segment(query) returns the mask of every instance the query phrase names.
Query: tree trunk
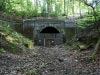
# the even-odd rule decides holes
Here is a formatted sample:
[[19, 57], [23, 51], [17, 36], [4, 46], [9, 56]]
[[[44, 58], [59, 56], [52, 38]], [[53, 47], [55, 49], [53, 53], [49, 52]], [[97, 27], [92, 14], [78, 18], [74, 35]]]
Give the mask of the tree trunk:
[[100, 43], [100, 36], [95, 46], [94, 51], [92, 55], [92, 57], [95, 57], [98, 51], [98, 50]]
[[66, 15], [66, 0], [64, 0], [64, 15]]
[[79, 12], [81, 18], [81, 1], [79, 0]]

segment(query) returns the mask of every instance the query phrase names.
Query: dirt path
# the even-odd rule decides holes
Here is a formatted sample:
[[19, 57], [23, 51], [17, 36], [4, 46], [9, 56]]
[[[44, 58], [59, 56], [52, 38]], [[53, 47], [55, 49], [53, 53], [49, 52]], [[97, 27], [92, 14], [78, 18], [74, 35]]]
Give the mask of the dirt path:
[[0, 55], [0, 75], [100, 75], [100, 62], [89, 63], [89, 62], [81, 60], [79, 60], [81, 55], [81, 57], [83, 57], [92, 53], [89, 52], [87, 51], [81, 53], [76, 51], [65, 50], [63, 46], [57, 46], [55, 47], [49, 48], [39, 47], [35, 47], [35, 49], [31, 51], [24, 50], [26, 51], [22, 54], [24, 55], [19, 55], [8, 53], [7, 53]]

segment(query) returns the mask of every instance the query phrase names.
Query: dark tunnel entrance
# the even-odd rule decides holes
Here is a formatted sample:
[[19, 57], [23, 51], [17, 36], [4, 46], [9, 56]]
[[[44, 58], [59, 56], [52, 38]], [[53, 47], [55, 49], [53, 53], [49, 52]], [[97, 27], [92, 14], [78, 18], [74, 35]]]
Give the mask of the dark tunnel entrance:
[[48, 46], [46, 47], [50, 46], [48, 47], [52, 46], [59, 45], [63, 43], [63, 37], [62, 33], [59, 32], [56, 28], [52, 27], [47, 27], [43, 29], [38, 33], [37, 40], [37, 45], [44, 46]]
[[59, 32], [56, 28], [52, 27], [47, 27], [43, 29], [40, 33], [59, 33]]

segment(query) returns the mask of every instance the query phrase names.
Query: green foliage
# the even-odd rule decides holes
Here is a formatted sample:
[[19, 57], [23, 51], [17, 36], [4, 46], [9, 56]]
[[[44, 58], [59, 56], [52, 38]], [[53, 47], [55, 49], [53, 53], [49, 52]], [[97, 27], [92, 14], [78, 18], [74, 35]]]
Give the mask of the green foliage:
[[[7, 50], [14, 52], [15, 51], [23, 51], [23, 48], [26, 47], [28, 48], [31, 49], [33, 48], [33, 42], [30, 40], [26, 38], [12, 29], [11, 30], [10, 26], [5, 23], [4, 24], [0, 26], [0, 34], [3, 38], [2, 37], [2, 41], [1, 45], [4, 41], [3, 47], [6, 51]], [[26, 45], [27, 45], [28, 46], [26, 46]]]
[[37, 69], [33, 68], [29, 70], [29, 75], [35, 75], [36, 74], [36, 70]]
[[6, 52], [2, 47], [0, 50], [0, 54], [2, 54]]
[[77, 21], [78, 27], [85, 28], [89, 26], [94, 24], [94, 17], [92, 16], [88, 16], [90, 17], [87, 17], [80, 19]]
[[[37, 68], [36, 70], [36, 68], [32, 68], [28, 71], [29, 75], [35, 75], [36, 73]], [[46, 63], [42, 63], [39, 65], [39, 69], [41, 69], [45, 67], [46, 65]]]
[[39, 65], [39, 68], [42, 68], [46, 66], [46, 63], [43, 63]]
[[40, 15], [40, 13], [44, 13], [43, 14], [47, 13], [47, 15], [43, 15], [43, 16], [47, 16], [49, 13], [49, 17], [50, 15], [53, 16], [58, 16], [64, 14], [68, 16], [73, 16], [75, 12], [76, 13], [79, 13], [81, 7], [81, 12], [83, 12], [87, 10], [86, 5], [85, 7], [84, 3], [81, 2], [81, 4], [79, 7], [79, 0], [0, 0], [0, 11], [2, 11], [13, 14], [20, 15], [26, 18], [26, 17], [29, 18], [34, 16], [35, 17], [41, 16]]
[[[95, 12], [91, 12], [85, 16], [83, 17], [85, 18], [80, 19], [77, 21], [78, 27], [85, 28], [89, 27], [87, 26], [95, 25], [96, 27], [95, 23], [96, 25], [100, 20], [100, 14], [99, 10], [98, 12], [99, 8], [95, 9], [96, 11]], [[95, 13], [95, 14], [94, 15], [94, 13]], [[97, 23], [96, 24], [96, 22], [97, 22]], [[97, 9], [98, 9], [98, 10], [97, 10]]]
[[84, 59], [89, 62], [93, 62], [97, 61], [97, 56], [92, 57], [94, 56], [90, 56], [85, 58]]
[[6, 0], [0, 0], [0, 11], [5, 11], [6, 6], [5, 1]]

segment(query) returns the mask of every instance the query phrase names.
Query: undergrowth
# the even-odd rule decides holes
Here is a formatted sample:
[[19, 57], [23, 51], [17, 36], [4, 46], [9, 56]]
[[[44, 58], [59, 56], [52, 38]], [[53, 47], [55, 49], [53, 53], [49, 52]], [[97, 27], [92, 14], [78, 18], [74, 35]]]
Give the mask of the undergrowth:
[[1, 49], [0, 50], [4, 49], [5, 51], [9, 51], [13, 52], [18, 51], [16, 52], [20, 51], [19, 52], [23, 51], [23, 48], [33, 49], [33, 42], [25, 37], [23, 36], [22, 35], [22, 34], [16, 32], [15, 30], [11, 29], [9, 25], [8, 26], [5, 22], [1, 25], [0, 26], [0, 41]]

